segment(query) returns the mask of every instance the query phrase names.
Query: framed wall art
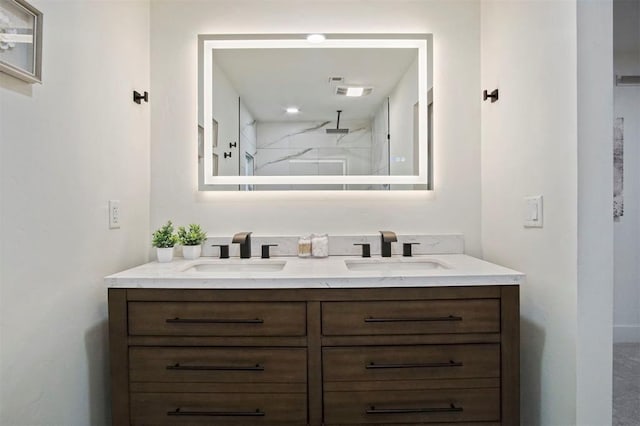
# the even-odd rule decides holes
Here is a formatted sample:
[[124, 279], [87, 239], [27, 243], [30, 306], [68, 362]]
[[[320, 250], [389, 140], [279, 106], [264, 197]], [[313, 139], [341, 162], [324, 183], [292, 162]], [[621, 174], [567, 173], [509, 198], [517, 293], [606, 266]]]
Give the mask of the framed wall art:
[[624, 180], [624, 118], [620, 117], [615, 119], [614, 126], [613, 159], [614, 170], [613, 195], [613, 207], [614, 221], [619, 222], [621, 217], [624, 215], [624, 198], [623, 194]]
[[41, 83], [42, 55], [42, 28], [43, 14], [24, 0], [0, 0], [0, 71], [30, 83]]

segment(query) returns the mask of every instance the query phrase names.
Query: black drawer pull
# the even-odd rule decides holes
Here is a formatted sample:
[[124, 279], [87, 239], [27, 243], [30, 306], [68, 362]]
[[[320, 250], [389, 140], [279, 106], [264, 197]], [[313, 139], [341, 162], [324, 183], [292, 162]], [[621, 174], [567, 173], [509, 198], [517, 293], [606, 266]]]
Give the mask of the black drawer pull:
[[398, 364], [379, 364], [371, 362], [364, 367], [367, 369], [387, 369], [410, 368], [429, 368], [452, 367], [462, 367], [464, 363], [451, 360], [449, 362], [429, 363], [420, 363]]
[[175, 363], [174, 365], [170, 365], [166, 366], [166, 370], [199, 371], [263, 371], [266, 369], [258, 363], [254, 366], [217, 366], [213, 365], [209, 366], [205, 365], [182, 365], [179, 363]]
[[463, 412], [463, 407], [457, 407], [451, 403], [449, 407], [435, 408], [401, 408], [377, 409], [373, 406], [366, 410], [366, 414], [405, 414], [428, 413], [442, 413]]
[[184, 411], [178, 408], [174, 411], [167, 412], [167, 416], [198, 416], [221, 417], [261, 417], [265, 416], [265, 412], [261, 411], [259, 408], [254, 411], [245, 412], [239, 411]]
[[264, 320], [259, 318], [253, 319], [199, 319], [179, 318], [177, 317], [172, 319], [166, 319], [167, 324], [168, 323], [199, 324], [260, 324], [264, 323]]
[[418, 317], [410, 318], [412, 317], [402, 318], [375, 318], [371, 317], [363, 319], [365, 323], [373, 323], [396, 322], [427, 322], [450, 321], [461, 321], [464, 319], [459, 316], [450, 315], [445, 317]]

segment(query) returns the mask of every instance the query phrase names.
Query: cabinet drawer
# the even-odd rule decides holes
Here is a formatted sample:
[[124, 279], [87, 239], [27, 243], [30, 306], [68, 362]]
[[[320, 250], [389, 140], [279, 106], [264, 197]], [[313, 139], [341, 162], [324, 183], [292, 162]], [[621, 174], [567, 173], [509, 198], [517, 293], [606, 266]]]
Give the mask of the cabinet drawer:
[[306, 349], [276, 348], [197, 348], [131, 347], [129, 351], [130, 358], [129, 375], [131, 382], [180, 382], [257, 383], [306, 383]]
[[500, 417], [499, 389], [463, 389], [384, 392], [325, 392], [324, 404], [325, 424], [387, 424], [420, 424], [442, 422], [498, 421]]
[[306, 334], [306, 304], [301, 302], [165, 302], [128, 302], [129, 324], [129, 335], [209, 336], [302, 336]]
[[132, 393], [131, 398], [131, 421], [132, 425], [253, 425], [303, 425], [307, 423], [306, 394], [300, 394], [194, 393]]
[[322, 304], [322, 331], [324, 335], [399, 335], [422, 334], [471, 333], [488, 333], [500, 331], [500, 308], [498, 299], [470, 299], [464, 300], [389, 301], [355, 302], [326, 302]]
[[478, 345], [440, 345], [418, 346], [387, 346], [323, 348], [323, 374], [325, 382], [346, 381], [412, 380], [451, 378], [455, 379], [470, 378], [491, 378], [500, 376], [500, 348], [498, 344], [480, 344]]

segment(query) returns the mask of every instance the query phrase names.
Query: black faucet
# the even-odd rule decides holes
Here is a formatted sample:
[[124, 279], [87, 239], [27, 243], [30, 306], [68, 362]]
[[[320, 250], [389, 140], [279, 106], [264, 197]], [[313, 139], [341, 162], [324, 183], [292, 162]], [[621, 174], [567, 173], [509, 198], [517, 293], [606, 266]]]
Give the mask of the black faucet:
[[236, 243], [240, 244], [240, 258], [244, 258], [247, 259], [251, 257], [251, 240], [250, 238], [251, 232], [241, 232], [234, 235], [232, 239], [232, 243]]
[[391, 249], [391, 242], [397, 242], [397, 237], [395, 233], [391, 231], [380, 231], [381, 237], [381, 257], [391, 257], [392, 252]]

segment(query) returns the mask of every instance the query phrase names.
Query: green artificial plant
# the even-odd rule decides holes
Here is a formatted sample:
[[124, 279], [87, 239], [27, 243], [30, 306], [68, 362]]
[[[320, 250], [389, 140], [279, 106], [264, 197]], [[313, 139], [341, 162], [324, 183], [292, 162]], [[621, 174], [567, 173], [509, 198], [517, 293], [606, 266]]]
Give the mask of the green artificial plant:
[[152, 240], [152, 246], [159, 248], [173, 248], [178, 241], [178, 236], [174, 232], [174, 228], [172, 222], [169, 220], [167, 223], [153, 233]]
[[206, 234], [198, 224], [190, 224], [188, 228], [183, 227], [179, 227], [177, 235], [180, 243], [184, 246], [193, 246], [202, 244], [206, 238]]

